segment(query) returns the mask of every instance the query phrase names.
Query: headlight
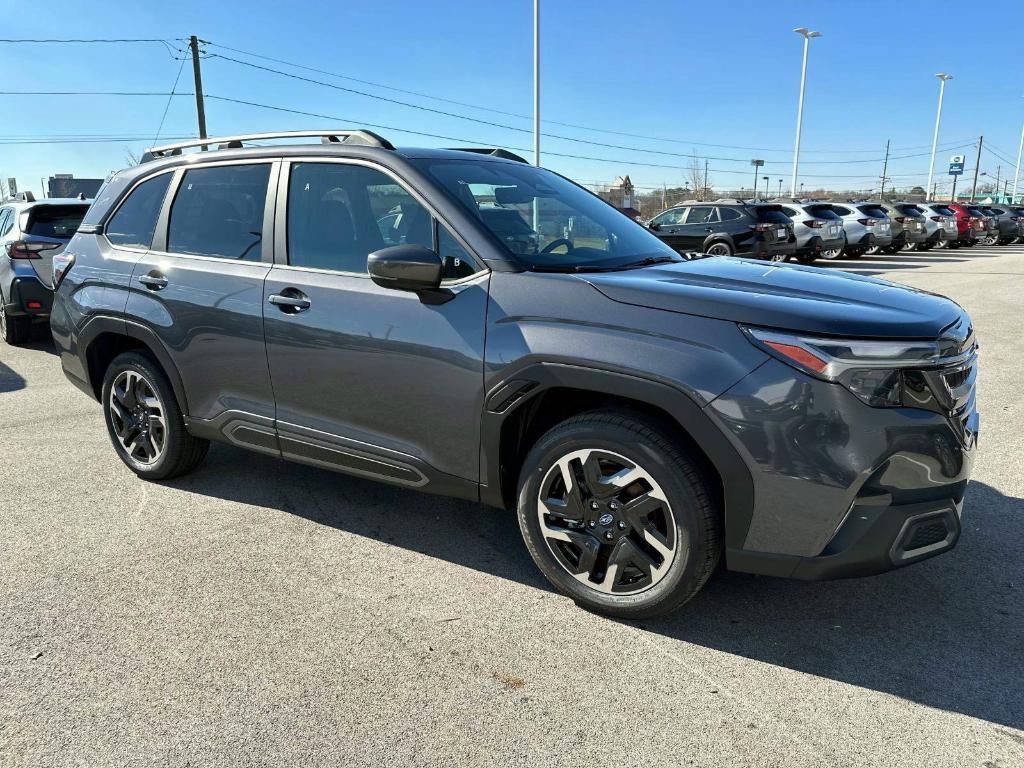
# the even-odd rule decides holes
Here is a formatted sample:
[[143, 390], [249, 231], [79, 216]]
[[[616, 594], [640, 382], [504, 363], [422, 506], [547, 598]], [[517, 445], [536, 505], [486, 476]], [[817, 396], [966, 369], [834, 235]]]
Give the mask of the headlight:
[[823, 380], [842, 384], [864, 402], [874, 407], [897, 407], [903, 404], [904, 370], [934, 367], [940, 363], [942, 353], [938, 341], [891, 341], [846, 339], [808, 336], [750, 327], [742, 327], [749, 339], [761, 349], [791, 366]]

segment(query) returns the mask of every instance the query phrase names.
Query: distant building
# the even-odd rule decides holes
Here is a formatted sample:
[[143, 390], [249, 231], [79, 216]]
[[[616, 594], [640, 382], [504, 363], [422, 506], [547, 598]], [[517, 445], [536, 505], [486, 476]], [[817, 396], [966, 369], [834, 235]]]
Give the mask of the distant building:
[[103, 179], [74, 178], [72, 174], [56, 174], [48, 179], [46, 196], [52, 198], [73, 198], [82, 195], [86, 198], [94, 198], [103, 182]]
[[641, 213], [637, 206], [634, 186], [628, 175], [616, 177], [609, 187], [599, 193], [602, 198], [631, 218], [636, 219], [641, 218]]

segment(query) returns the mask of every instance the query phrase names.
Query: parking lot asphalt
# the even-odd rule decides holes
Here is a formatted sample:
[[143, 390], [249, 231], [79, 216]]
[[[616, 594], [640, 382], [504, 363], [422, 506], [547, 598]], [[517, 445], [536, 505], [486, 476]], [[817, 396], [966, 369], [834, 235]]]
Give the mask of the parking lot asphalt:
[[1024, 245], [884, 256], [827, 264], [951, 295], [972, 313], [981, 344], [981, 446], [966, 503], [964, 533], [955, 551], [910, 568], [864, 580], [806, 583], [720, 572], [684, 611], [662, 620], [628, 624], [587, 614], [549, 588], [527, 556], [513, 516], [486, 507], [401, 490], [216, 445], [194, 475], [158, 485], [140, 481], [115, 457], [98, 406], [65, 381], [44, 327], [27, 349], [0, 349], [0, 766], [310, 766], [417, 765], [976, 766], [1024, 766], [1024, 379]]

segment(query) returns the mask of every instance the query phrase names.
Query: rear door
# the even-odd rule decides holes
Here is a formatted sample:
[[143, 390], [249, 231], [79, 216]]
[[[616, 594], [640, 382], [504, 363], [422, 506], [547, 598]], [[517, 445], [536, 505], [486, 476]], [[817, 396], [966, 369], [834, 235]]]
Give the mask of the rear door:
[[713, 234], [720, 225], [718, 214], [716, 206], [710, 205], [694, 205], [689, 208], [685, 220], [678, 230], [678, 237], [681, 249], [689, 251], [702, 251], [706, 239]]
[[128, 321], [144, 324], [156, 334], [176, 366], [187, 394], [186, 413], [231, 437], [237, 425], [246, 425], [266, 438], [256, 447], [277, 453], [272, 427], [274, 406], [263, 333], [263, 283], [270, 269], [273, 253], [273, 193], [280, 163], [267, 160], [213, 163], [178, 169], [162, 209], [152, 247], [135, 265], [126, 311]]

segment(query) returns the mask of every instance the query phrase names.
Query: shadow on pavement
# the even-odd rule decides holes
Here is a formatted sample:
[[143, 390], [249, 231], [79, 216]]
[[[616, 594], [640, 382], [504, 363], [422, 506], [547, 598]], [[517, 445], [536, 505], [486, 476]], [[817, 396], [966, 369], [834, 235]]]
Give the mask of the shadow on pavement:
[[1021, 564], [1020, 543], [1024, 538], [1024, 499], [1008, 497], [984, 483], [974, 482], [969, 485], [964, 518], [965, 530], [956, 549], [930, 561], [876, 577], [810, 584], [720, 571], [680, 614], [641, 625], [649, 631], [760, 661], [890, 694], [933, 707], [956, 712], [1017, 728], [1024, 728], [1024, 568]]
[[0, 393], [11, 392], [20, 390], [26, 387], [26, 380], [19, 374], [7, 365], [0, 358]]
[[[1021, 660], [1024, 655], [1024, 571], [1019, 546], [1024, 537], [1024, 500], [1005, 496], [986, 484], [971, 483], [966, 503], [965, 529], [957, 549], [927, 562], [877, 577], [833, 582], [807, 583], [719, 571], [693, 602], [672, 617], [639, 623], [641, 629], [684, 641], [1018, 728], [1024, 727], [1024, 690]], [[273, 459], [226, 446], [214, 445], [205, 464], [196, 473], [168, 484], [200, 494], [278, 509], [329, 526], [544, 590], [550, 589], [522, 545], [515, 515], [478, 504], [442, 498]]]

